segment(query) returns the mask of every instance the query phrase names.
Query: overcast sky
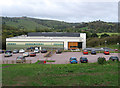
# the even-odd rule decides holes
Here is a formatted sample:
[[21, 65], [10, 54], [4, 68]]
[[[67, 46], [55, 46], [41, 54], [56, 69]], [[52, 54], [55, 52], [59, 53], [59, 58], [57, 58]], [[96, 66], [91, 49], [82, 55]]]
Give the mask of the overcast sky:
[[14, 17], [25, 16], [38, 18], [43, 19], [50, 19], [63, 21], [70, 22], [86, 22], [98, 20], [101, 19], [99, 20], [110, 22], [117, 22], [118, 20], [118, 0], [91, 0], [91, 3], [90, 0], [0, 0], [0, 8], [2, 8], [2, 10], [0, 14], [2, 16], [7, 16]]

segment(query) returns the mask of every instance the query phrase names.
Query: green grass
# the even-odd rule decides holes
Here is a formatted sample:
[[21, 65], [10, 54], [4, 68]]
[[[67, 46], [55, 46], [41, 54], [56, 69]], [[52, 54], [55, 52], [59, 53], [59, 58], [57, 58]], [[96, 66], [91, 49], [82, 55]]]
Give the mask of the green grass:
[[55, 62], [55, 60], [46, 60], [46, 62]]
[[3, 65], [3, 67], [5, 66], [9, 66], [7, 67], [2, 69], [3, 71], [3, 78], [2, 83], [3, 81], [3, 86], [118, 86], [118, 63], [116, 62], [111, 62], [103, 65], [100, 65], [96, 63], [92, 63], [72, 64], [21, 64], [7, 65]]

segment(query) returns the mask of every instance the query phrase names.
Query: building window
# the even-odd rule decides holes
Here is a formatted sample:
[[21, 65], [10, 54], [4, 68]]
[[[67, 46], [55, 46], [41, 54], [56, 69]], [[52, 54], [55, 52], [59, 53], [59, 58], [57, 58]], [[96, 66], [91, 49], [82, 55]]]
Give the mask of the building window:
[[62, 44], [53, 44], [56, 45], [64, 45]]
[[42, 43], [27, 43], [24, 45], [45, 45]]
[[7, 43], [7, 45], [16, 45], [16, 43]]

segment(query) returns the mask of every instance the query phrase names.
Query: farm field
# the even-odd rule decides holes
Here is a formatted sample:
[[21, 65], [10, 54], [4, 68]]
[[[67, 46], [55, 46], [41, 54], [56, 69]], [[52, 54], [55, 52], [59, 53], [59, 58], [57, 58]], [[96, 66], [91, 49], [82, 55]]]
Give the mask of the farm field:
[[3, 86], [112, 86], [117, 87], [118, 85], [118, 64], [120, 63], [116, 62], [111, 62], [109, 61], [103, 65], [99, 65], [98, 63], [87, 63], [75, 64], [10, 64], [3, 64], [2, 69], [3, 75], [2, 73], [2, 78]]

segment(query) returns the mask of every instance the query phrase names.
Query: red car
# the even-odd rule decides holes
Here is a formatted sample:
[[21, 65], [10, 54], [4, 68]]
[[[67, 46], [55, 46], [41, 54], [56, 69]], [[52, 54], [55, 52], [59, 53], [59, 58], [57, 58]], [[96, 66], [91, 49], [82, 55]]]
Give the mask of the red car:
[[88, 54], [88, 52], [89, 51], [85, 50], [84, 49], [83, 54]]
[[105, 55], [109, 55], [110, 54], [108, 50], [105, 50], [104, 53]]
[[36, 56], [36, 53], [30, 53], [29, 56], [32, 57]]

